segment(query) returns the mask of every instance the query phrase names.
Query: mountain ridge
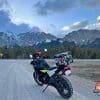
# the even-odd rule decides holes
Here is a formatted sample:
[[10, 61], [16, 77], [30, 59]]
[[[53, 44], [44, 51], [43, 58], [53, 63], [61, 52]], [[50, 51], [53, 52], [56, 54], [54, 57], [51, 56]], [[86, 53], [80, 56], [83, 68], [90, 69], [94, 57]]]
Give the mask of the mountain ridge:
[[83, 29], [79, 29], [81, 30], [71, 32], [62, 39], [65, 41], [67, 41], [72, 42], [72, 41], [79, 45], [79, 44], [82, 45], [86, 45], [88, 42], [88, 44], [93, 42], [96, 38], [100, 38], [100, 30], [91, 30]]
[[[6, 46], [10, 47], [19, 46], [23, 47], [30, 46], [37, 46], [41, 45], [41, 46], [45, 45], [46, 42], [47, 44], [52, 46], [51, 44], [53, 43], [53, 46], [57, 46], [56, 45], [56, 43], [61, 44], [61, 42], [66, 42], [67, 40], [67, 44], [68, 42], [70, 46], [72, 42], [73, 43], [77, 46], [78, 45], [79, 45], [83, 47], [95, 48], [99, 48], [100, 43], [98, 39], [100, 39], [100, 30], [87, 30], [79, 29], [81, 30], [71, 32], [63, 38], [59, 38], [59, 39], [55, 36], [50, 34], [51, 33], [46, 34], [48, 33], [37, 31], [32, 31], [21, 33], [17, 35], [16, 35], [12, 33], [11, 34], [3, 32], [0, 32], [0, 47]], [[59, 40], [59, 42], [57, 41]]]
[[9, 35], [9, 34], [4, 32], [0, 32], [0, 47], [5, 46], [11, 47], [16, 45], [21, 46], [33, 46], [35, 44], [40, 43], [47, 40], [52, 40], [56, 39], [56, 37], [50, 34], [46, 34], [45, 32], [31, 32], [21, 33], [15, 36], [14, 34]]

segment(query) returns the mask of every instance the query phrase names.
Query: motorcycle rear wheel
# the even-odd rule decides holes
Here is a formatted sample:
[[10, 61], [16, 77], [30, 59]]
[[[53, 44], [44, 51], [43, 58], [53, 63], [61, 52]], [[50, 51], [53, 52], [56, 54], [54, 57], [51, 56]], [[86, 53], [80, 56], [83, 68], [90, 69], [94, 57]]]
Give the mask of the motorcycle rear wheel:
[[70, 81], [66, 78], [65, 78], [62, 76], [60, 76], [59, 79], [57, 79], [58, 86], [57, 89], [60, 95], [64, 98], [69, 99], [73, 94], [73, 88]]

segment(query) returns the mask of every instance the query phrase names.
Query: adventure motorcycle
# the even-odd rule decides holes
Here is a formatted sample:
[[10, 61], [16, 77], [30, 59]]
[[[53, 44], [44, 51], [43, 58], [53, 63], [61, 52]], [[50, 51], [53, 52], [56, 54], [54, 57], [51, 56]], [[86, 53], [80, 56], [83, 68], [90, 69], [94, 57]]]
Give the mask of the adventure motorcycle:
[[73, 93], [73, 89], [71, 84], [70, 81], [65, 77], [68, 76], [70, 73], [71, 75], [71, 70], [69, 66], [68, 65], [56, 63], [56, 66], [54, 67], [50, 67], [44, 59], [38, 58], [40, 59], [33, 59], [33, 61], [31, 61], [31, 65], [32, 64], [34, 69], [33, 76], [35, 81], [38, 85], [43, 86], [45, 84], [47, 85], [45, 89], [42, 91], [44, 92], [48, 86], [52, 86], [56, 88], [59, 93], [63, 98], [67, 98], [67, 99], [71, 97]]

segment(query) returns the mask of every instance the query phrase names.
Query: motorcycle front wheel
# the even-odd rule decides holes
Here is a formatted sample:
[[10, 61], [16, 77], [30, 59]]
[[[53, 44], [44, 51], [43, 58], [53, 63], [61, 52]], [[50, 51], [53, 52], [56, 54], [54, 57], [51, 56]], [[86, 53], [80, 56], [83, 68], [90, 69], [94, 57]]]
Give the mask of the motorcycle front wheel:
[[39, 80], [39, 76], [37, 72], [33, 72], [33, 77], [35, 81], [39, 86], [43, 86], [43, 83]]

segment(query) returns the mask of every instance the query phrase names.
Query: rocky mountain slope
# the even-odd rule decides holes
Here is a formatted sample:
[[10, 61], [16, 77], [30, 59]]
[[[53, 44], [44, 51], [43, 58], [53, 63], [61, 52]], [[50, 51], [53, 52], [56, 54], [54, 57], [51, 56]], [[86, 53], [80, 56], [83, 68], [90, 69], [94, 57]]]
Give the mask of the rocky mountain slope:
[[5, 46], [9, 46], [7, 47], [12, 46], [10, 47], [18, 45], [19, 46], [32, 46], [39, 43], [49, 41], [56, 39], [56, 37], [50, 34], [47, 34], [43, 32], [31, 32], [21, 33], [15, 36], [14, 34], [10, 35], [9, 36], [9, 32], [8, 34], [3, 32], [0, 32], [0, 47]]
[[58, 39], [58, 38], [50, 34], [48, 34], [44, 32], [36, 31], [32, 31], [24, 33], [21, 33], [17, 35], [13, 35], [15, 34], [11, 33], [12, 34], [8, 33], [0, 32], [0, 47], [6, 46], [10, 47], [19, 46], [24, 46], [22, 47], [28, 46], [32, 46], [45, 47], [43, 46], [48, 45], [53, 46], [62, 45], [63, 42], [68, 42], [66, 43], [73, 46], [80, 45], [84, 47], [95, 48], [100, 48], [100, 30], [86, 30], [80, 29], [82, 30], [74, 31], [72, 32], [67, 35], [63, 38]]
[[100, 30], [86, 30], [80, 29], [82, 30], [74, 31], [72, 32], [67, 35], [63, 38], [64, 41], [68, 41], [72, 42], [73, 41], [77, 44], [83, 45], [84, 44], [85, 45], [93, 42], [96, 38], [100, 38]]

